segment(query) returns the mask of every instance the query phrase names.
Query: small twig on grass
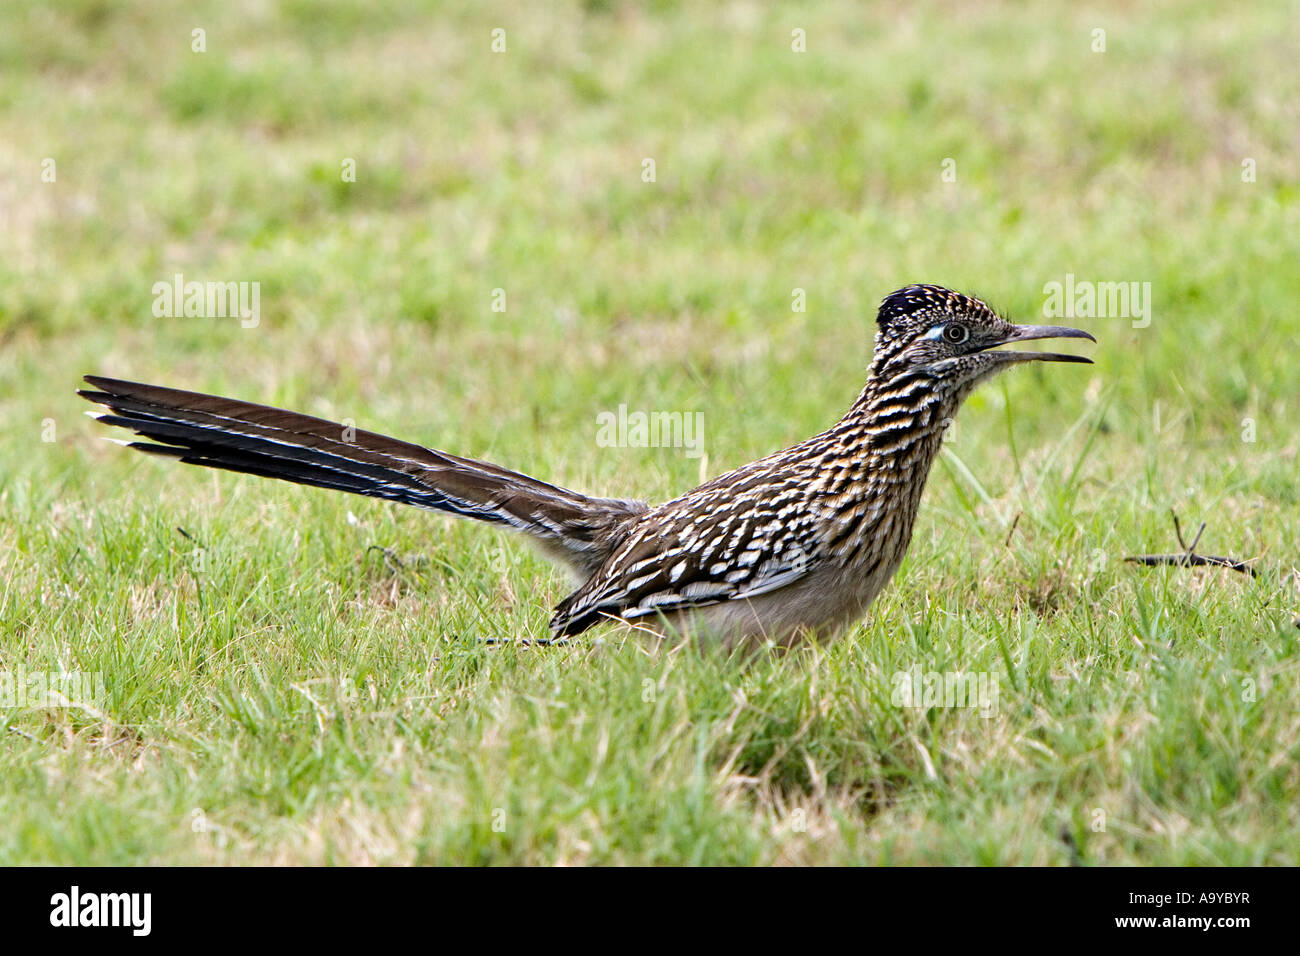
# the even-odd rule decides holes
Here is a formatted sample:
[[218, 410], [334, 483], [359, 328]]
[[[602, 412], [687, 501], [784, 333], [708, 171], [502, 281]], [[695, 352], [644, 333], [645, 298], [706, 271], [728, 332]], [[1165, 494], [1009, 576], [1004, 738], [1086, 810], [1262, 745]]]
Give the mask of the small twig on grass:
[[1124, 560], [1148, 566], [1168, 565], [1183, 566], [1220, 566], [1242, 573], [1257, 576], [1256, 570], [1244, 562], [1224, 556], [1189, 554], [1161, 554], [1157, 555], [1145, 555], [1127, 556]]
[[1015, 531], [1021, 516], [1023, 512], [1017, 512], [1017, 513], [1011, 524], [1004, 541], [1004, 547], [1009, 547], [1011, 538]]
[[567, 635], [545, 638], [529, 638], [525, 637], [517, 638], [466, 638], [470, 640], [476, 640], [486, 646], [495, 647], [513, 646], [522, 648], [539, 647], [566, 647], [574, 643]]
[[1190, 546], [1186, 544], [1182, 534], [1180, 523], [1178, 517], [1175, 512], [1171, 509], [1171, 513], [1174, 523], [1176, 535], [1180, 545], [1186, 554], [1192, 554], [1200, 540], [1206, 527], [1206, 523], [1202, 522], [1195, 538]]
[[384, 563], [391, 573], [396, 574], [402, 571], [406, 570], [406, 565], [398, 555], [390, 548], [376, 544], [368, 547], [366, 551], [367, 556], [372, 551], [379, 551], [383, 558]]
[[1185, 542], [1178, 517], [1171, 509], [1176, 535], [1183, 552], [1178, 554], [1154, 554], [1130, 556], [1124, 557], [1126, 561], [1148, 566], [1170, 565], [1177, 566], [1219, 566], [1255, 577], [1257, 573], [1255, 569], [1245, 562], [1230, 557], [1198, 554], [1194, 552], [1206, 527], [1206, 523], [1202, 522], [1198, 531], [1190, 546]]

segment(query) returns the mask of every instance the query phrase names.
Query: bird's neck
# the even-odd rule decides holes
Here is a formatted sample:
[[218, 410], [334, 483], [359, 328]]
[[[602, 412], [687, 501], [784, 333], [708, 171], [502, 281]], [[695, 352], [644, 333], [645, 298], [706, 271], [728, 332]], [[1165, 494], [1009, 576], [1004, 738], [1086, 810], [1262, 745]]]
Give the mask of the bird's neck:
[[[868, 561], [866, 571], [882, 570], [886, 577], [893, 572], [906, 549], [925, 483], [942, 443], [943, 434], [960, 402], [960, 396], [945, 394], [931, 378], [921, 375], [883, 380], [873, 377], [843, 419], [832, 428], [838, 447], [845, 451], [840, 478], [828, 492], [853, 498], [841, 513], [844, 524], [842, 533], [835, 536], [842, 545], [842, 558], [855, 564]], [[880, 548], [853, 555], [853, 540], [878, 542]]]
[[871, 467], [898, 472], [922, 484], [939, 449], [945, 431], [951, 424], [965, 392], [956, 392], [922, 370], [884, 378], [873, 373], [844, 420], [856, 428], [861, 441], [860, 450]]

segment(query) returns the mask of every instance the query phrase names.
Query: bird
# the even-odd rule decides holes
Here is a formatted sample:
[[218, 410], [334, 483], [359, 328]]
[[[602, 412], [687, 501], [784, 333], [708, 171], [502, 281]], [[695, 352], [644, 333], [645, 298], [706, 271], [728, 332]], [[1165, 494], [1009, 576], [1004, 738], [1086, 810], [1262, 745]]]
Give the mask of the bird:
[[1095, 338], [1086, 331], [1068, 327], [1013, 324], [979, 298], [933, 284], [913, 284], [887, 295], [878, 309], [873, 351], [864, 387], [842, 418], [817, 435], [718, 476], [666, 503], [588, 496], [503, 467], [292, 411], [205, 394], [87, 374], [80, 396], [107, 409], [87, 413], [105, 424], [129, 430], [141, 439], [121, 442], [140, 451], [195, 464], [394, 501], [496, 525], [521, 533], [570, 574], [577, 586], [557, 604], [550, 619], [550, 641], [566, 641], [605, 621], [619, 622], [658, 635], [683, 635], [705, 646], [785, 647], [836, 636], [861, 617], [895, 574], [908, 548], [927, 477], [958, 407], [977, 385], [1011, 366], [1031, 362], [1092, 363], [1086, 356], [1001, 348], [1036, 339]]

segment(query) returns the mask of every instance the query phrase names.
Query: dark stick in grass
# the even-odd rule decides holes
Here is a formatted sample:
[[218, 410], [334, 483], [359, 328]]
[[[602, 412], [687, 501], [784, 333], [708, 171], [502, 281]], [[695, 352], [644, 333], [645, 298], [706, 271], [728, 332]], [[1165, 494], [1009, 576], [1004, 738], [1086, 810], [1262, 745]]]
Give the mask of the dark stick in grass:
[[1203, 521], [1190, 547], [1185, 542], [1177, 515], [1171, 511], [1179, 544], [1184, 550], [1179, 554], [1160, 554], [1128, 556], [1124, 560], [1148, 566], [1170, 565], [1179, 566], [1219, 566], [1254, 577], [1258, 574], [1253, 567], [1242, 561], [1230, 557], [1196, 554], [1195, 549], [1207, 525]]

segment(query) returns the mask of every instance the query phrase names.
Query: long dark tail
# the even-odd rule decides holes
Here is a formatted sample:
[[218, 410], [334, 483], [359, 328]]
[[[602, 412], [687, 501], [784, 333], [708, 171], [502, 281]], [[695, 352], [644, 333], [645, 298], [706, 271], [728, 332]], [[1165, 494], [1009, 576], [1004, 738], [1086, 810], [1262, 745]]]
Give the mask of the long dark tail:
[[131, 430], [150, 441], [130, 441], [129, 447], [195, 464], [376, 497], [506, 526], [529, 535], [549, 555], [585, 579], [608, 557], [617, 524], [647, 509], [642, 502], [587, 497], [483, 461], [463, 458], [338, 423], [285, 410], [222, 397], [88, 375], [84, 379], [96, 390], [78, 390], [80, 395], [111, 410], [95, 416], [99, 421]]

